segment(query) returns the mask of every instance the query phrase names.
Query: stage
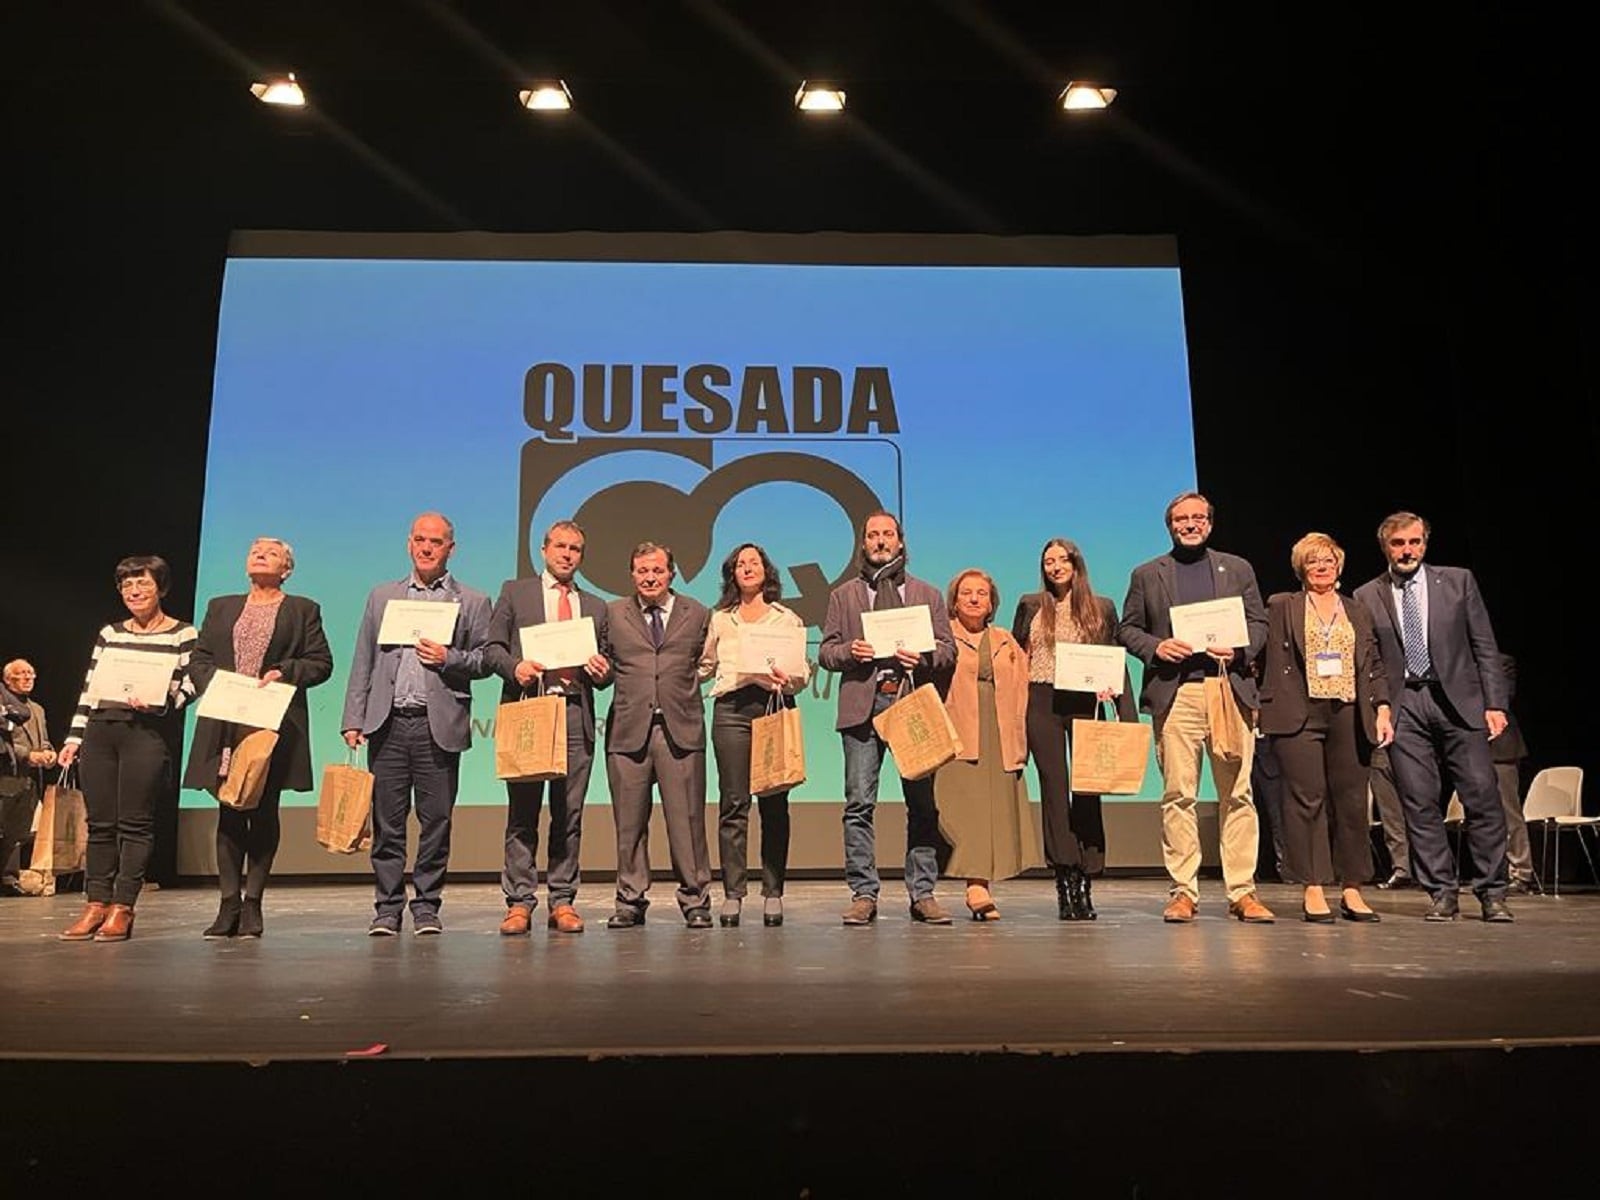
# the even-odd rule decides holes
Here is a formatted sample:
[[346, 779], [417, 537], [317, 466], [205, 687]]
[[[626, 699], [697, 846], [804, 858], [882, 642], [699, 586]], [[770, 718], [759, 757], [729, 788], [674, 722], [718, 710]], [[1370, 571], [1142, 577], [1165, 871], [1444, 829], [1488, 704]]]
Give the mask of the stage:
[[[1484, 925], [1469, 895], [1456, 925], [1425, 924], [1421, 892], [1369, 893], [1383, 923], [1312, 925], [1298, 920], [1298, 888], [1264, 885], [1279, 923], [1255, 928], [1224, 918], [1218, 881], [1204, 881], [1200, 921], [1182, 928], [1160, 922], [1160, 879], [1102, 880], [1096, 924], [1059, 923], [1047, 880], [1015, 880], [996, 889], [1004, 920], [936, 928], [911, 923], [897, 881], [887, 880], [877, 926], [850, 930], [837, 923], [845, 892], [837, 881], [792, 884], [782, 928], [763, 928], [756, 897], [739, 929], [686, 930], [662, 881], [644, 929], [606, 931], [609, 887], [596, 880], [579, 896], [589, 931], [563, 938], [537, 924], [530, 938], [499, 937], [500, 893], [493, 883], [451, 884], [440, 938], [366, 938], [370, 892], [360, 885], [286, 885], [269, 892], [262, 941], [205, 942], [199, 935], [215, 909], [209, 888], [165, 889], [144, 899], [128, 944], [62, 944], [53, 935], [76, 914], [81, 896], [0, 902], [0, 1082], [9, 1098], [6, 1153], [42, 1181], [115, 1179], [117, 1153], [80, 1139], [86, 1109], [114, 1110], [135, 1144], [225, 1172], [243, 1149], [222, 1130], [250, 1130], [251, 1178], [278, 1183], [363, 1178], [365, 1146], [422, 1132], [442, 1143], [460, 1179], [518, 1178], [501, 1150], [513, 1140], [541, 1179], [584, 1192], [644, 1179], [664, 1195], [697, 1192], [720, 1171], [735, 1171], [742, 1195], [936, 1194], [980, 1181], [1129, 1195], [1271, 1194], [1308, 1153], [1318, 1158], [1317, 1178], [1291, 1190], [1321, 1195], [1419, 1170], [1441, 1172], [1462, 1195], [1515, 1184], [1551, 1164], [1533, 1126], [1567, 1112], [1561, 1098], [1600, 1069], [1600, 894], [1513, 898], [1516, 925]], [[1484, 1120], [1498, 1130], [1491, 1160], [1465, 1162]], [[1215, 1161], [1218, 1137], [1239, 1148], [1237, 1160]]]

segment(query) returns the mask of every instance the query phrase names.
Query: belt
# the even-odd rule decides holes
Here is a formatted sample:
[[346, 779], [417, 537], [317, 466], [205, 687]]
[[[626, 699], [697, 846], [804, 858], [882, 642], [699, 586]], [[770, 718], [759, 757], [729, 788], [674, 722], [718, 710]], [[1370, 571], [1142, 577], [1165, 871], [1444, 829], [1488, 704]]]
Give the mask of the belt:
[[887, 694], [891, 695], [898, 694], [902, 686], [903, 678], [895, 677], [885, 677], [878, 680], [875, 687], [875, 691], [881, 694]]
[[1420, 690], [1437, 686], [1439, 681], [1435, 679], [1407, 679], [1404, 684], [1407, 689], [1414, 690]]
[[418, 705], [414, 706], [396, 706], [391, 711], [394, 716], [412, 717], [425, 716], [428, 710], [426, 705]]

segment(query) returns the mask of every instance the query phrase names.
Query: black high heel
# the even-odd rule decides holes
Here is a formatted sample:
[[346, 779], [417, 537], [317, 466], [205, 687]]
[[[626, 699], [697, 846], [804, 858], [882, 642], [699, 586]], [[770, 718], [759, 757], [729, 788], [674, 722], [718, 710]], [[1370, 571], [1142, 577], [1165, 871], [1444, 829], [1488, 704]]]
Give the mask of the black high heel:
[[779, 927], [783, 925], [784, 917], [781, 897], [771, 896], [764, 899], [763, 912], [763, 926], [768, 927]]
[[720, 926], [726, 928], [739, 927], [742, 905], [740, 898], [726, 898], [718, 916]]
[[1345, 920], [1362, 923], [1375, 923], [1381, 921], [1381, 917], [1379, 913], [1373, 910], [1357, 910], [1352, 907], [1341, 898], [1340, 913]]
[[205, 929], [202, 936], [207, 940], [223, 940], [237, 936], [241, 915], [241, 902], [239, 897], [225, 897], [221, 900], [217, 917], [209, 927]]
[[1309, 923], [1333, 923], [1336, 919], [1335, 915], [1331, 910], [1320, 912], [1312, 912], [1303, 905], [1302, 910], [1302, 920]]

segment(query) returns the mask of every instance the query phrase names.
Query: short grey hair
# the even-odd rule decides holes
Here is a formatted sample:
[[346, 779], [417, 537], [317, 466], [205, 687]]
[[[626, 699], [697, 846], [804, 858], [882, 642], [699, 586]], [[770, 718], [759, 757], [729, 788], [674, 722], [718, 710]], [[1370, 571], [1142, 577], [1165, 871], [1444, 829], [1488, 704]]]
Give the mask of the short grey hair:
[[279, 546], [284, 553], [286, 568], [284, 578], [288, 577], [293, 572], [295, 565], [295, 553], [291, 544], [280, 538], [262, 535], [254, 538], [251, 544], [268, 543]]

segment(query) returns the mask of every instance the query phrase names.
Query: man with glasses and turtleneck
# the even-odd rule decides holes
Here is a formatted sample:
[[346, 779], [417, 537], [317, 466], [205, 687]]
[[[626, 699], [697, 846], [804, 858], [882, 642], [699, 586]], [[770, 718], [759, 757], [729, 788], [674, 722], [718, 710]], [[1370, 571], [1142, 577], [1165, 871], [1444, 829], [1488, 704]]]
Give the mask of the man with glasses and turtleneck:
[[[831, 592], [818, 657], [821, 667], [840, 674], [836, 727], [842, 736], [845, 765], [844, 845], [846, 878], [853, 898], [842, 916], [846, 926], [864, 926], [876, 921], [880, 882], [876, 859], [874, 819], [880, 774], [886, 747], [872, 725], [873, 718], [891, 705], [904, 689], [931, 681], [935, 672], [954, 666], [955, 647], [944, 599], [936, 587], [906, 574], [907, 552], [898, 518], [880, 510], [867, 515], [858, 546], [859, 574]], [[938, 822], [932, 777], [902, 782], [907, 818], [905, 878], [913, 921], [947, 926], [952, 920], [934, 896], [937, 873]], [[863, 638], [862, 612], [926, 604], [929, 609], [936, 650], [920, 654], [902, 648], [893, 658], [875, 659], [871, 644]]]
[[[1172, 550], [1134, 569], [1123, 610], [1118, 641], [1145, 664], [1140, 709], [1153, 715], [1156, 756], [1163, 777], [1162, 814], [1163, 858], [1172, 883], [1163, 918], [1168, 924], [1193, 922], [1198, 908], [1198, 877], [1201, 855], [1196, 808], [1202, 749], [1208, 754], [1217, 791], [1221, 858], [1229, 914], [1248, 924], [1272, 923], [1275, 917], [1256, 895], [1255, 875], [1259, 833], [1251, 786], [1254, 741], [1247, 714], [1258, 706], [1257, 689], [1248, 667], [1265, 646], [1268, 623], [1252, 566], [1242, 558], [1209, 548], [1214, 508], [1202, 494], [1186, 491], [1167, 505], [1166, 518]], [[1248, 648], [1197, 650], [1173, 636], [1171, 609], [1175, 606], [1233, 597], [1242, 597], [1249, 640]], [[1218, 675], [1226, 679], [1237, 702], [1239, 758], [1227, 758], [1212, 745], [1205, 678]]]

